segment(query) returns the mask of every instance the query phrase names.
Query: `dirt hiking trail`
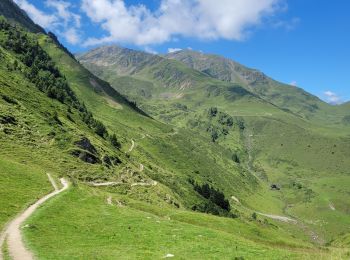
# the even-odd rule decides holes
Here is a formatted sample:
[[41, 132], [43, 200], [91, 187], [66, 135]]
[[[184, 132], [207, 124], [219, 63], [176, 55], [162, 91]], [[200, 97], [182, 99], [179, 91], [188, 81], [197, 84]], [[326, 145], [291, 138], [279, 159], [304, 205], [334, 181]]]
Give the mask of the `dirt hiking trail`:
[[55, 190], [51, 193], [43, 197], [29, 207], [9, 223], [1, 234], [0, 237], [0, 260], [3, 260], [2, 250], [4, 242], [7, 241], [8, 250], [10, 257], [14, 260], [30, 260], [34, 259], [33, 254], [28, 250], [23, 242], [21, 234], [21, 227], [26, 220], [34, 213], [36, 209], [48, 200], [53, 197], [66, 190], [69, 186], [68, 182], [63, 178], [60, 179], [63, 187], [59, 189], [50, 174], [47, 175], [51, 183]]

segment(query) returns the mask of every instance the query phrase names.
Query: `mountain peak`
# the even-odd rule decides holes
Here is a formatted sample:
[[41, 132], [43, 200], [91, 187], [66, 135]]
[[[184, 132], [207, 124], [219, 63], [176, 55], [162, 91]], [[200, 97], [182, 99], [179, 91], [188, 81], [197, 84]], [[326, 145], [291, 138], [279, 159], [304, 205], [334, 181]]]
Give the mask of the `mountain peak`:
[[121, 47], [117, 45], [109, 45], [96, 48], [83, 54], [77, 55], [77, 58], [83, 63], [87, 63], [93, 64], [97, 66], [104, 66], [102, 67], [111, 66], [115, 66], [117, 71], [119, 75], [127, 75], [132, 74], [141, 69], [145, 66], [153, 63], [162, 59], [164, 59], [159, 56], [155, 55], [144, 52]]
[[184, 63], [189, 67], [200, 71], [210, 76], [224, 81], [231, 82], [245, 83], [248, 84], [256, 83], [257, 80], [262, 81], [266, 81], [267, 77], [263, 73], [259, 71], [254, 69], [250, 69], [234, 61], [224, 57], [218, 55], [212, 54], [206, 54], [202, 52], [195, 51], [186, 49], [180, 51], [167, 54], [166, 58], [170, 59], [174, 59], [180, 61]]

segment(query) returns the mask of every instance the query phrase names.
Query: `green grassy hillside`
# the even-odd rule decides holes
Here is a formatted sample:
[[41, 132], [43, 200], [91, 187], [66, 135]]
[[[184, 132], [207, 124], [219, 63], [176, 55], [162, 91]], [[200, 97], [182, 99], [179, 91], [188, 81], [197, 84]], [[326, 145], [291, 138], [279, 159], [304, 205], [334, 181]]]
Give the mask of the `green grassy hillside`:
[[[195, 69], [204, 73], [211, 77], [219, 79], [223, 81], [241, 84], [243, 86], [253, 93], [266, 100], [284, 109], [287, 109], [307, 119], [325, 119], [325, 112], [330, 113], [334, 115], [338, 110], [329, 105], [300, 88], [278, 82], [270, 78], [263, 73], [257, 70], [248, 68], [236, 62], [217, 55], [205, 54], [189, 50], [180, 51], [168, 54], [165, 57], [169, 59], [180, 61], [189, 67]], [[332, 122], [339, 122], [339, 117], [337, 121], [333, 118]], [[317, 115], [321, 113], [321, 117]]]
[[[231, 151], [234, 160], [259, 182], [254, 194], [247, 196], [236, 195], [244, 204], [259, 211], [291, 216], [301, 222], [300, 226], [313, 242], [323, 244], [343, 233], [341, 226], [347, 226], [350, 219], [346, 216], [349, 208], [346, 202], [339, 209], [333, 210], [333, 203], [340, 204], [340, 197], [348, 201], [348, 194], [339, 188], [338, 193], [330, 190], [336, 188], [339, 181], [349, 184], [349, 158], [350, 153], [349, 138], [349, 129], [346, 125], [346, 106], [330, 106], [310, 96], [309, 100], [318, 102], [320, 109], [308, 112], [313, 113], [310, 119], [299, 111], [292, 112], [268, 102], [263, 98], [246, 90], [243, 83], [234, 85], [230, 83], [213, 79], [190, 68], [186, 69], [179, 63], [165, 60], [141, 69], [127, 76], [119, 76], [118, 71], [123, 64], [110, 58], [109, 64], [104, 63], [104, 53], [108, 50], [113, 51], [110, 46], [94, 50], [95, 59], [90, 60], [89, 53], [80, 57], [82, 63], [103, 78], [111, 83], [114, 88], [126, 95], [154, 117], [162, 121], [193, 130], [207, 138], [207, 142], [212, 142]], [[188, 87], [180, 87], [186, 77], [192, 80]], [[291, 102], [298, 103], [298, 95], [291, 94]], [[280, 188], [277, 192], [269, 188], [274, 184]], [[166, 83], [168, 79], [176, 83], [172, 86]], [[328, 189], [324, 184], [328, 182], [332, 183]], [[168, 70], [173, 74], [167, 74], [169, 65], [172, 69]], [[161, 77], [154, 77], [155, 73]], [[97, 55], [99, 49], [101, 56]], [[149, 58], [151, 54], [145, 54]], [[204, 55], [204, 61], [208, 61]]]
[[[162, 258], [170, 254], [180, 259], [331, 259], [341, 259], [350, 256], [346, 247], [349, 204], [346, 188], [349, 183], [348, 160], [350, 149], [348, 130], [344, 124], [319, 126], [264, 100], [240, 85], [220, 81], [185, 66], [180, 62], [138, 52], [110, 47], [104, 49], [103, 55], [111, 60], [101, 60], [97, 53], [93, 55], [95, 62], [87, 67], [110, 81], [111, 85], [95, 76], [85, 68], [51, 35], [31, 33], [10, 25], [2, 18], [0, 34], [0, 171], [0, 229], [13, 217], [52, 189], [47, 177], [48, 172], [56, 179], [63, 176], [70, 180], [71, 187], [39, 208], [23, 227], [25, 243], [39, 259], [113, 259], [117, 256], [126, 259]], [[115, 57], [120, 57], [117, 63], [123, 63], [116, 77], [112, 75], [115, 68], [113, 62]], [[94, 188], [95, 183], [114, 182], [112, 186]], [[271, 184], [277, 185], [279, 190], [270, 189]], [[294, 220], [279, 221], [280, 216]], [[4, 14], [8, 9], [0, 9], [0, 14]], [[118, 93], [126, 94], [133, 102]]]
[[[59, 198], [53, 200], [44, 208], [39, 210], [37, 214], [28, 223], [28, 227], [25, 231], [26, 237], [40, 260], [48, 258], [55, 259], [115, 259], [116, 256], [123, 259], [148, 259], [163, 258], [170, 254], [179, 259], [316, 259], [339, 258], [343, 255], [341, 251], [330, 252], [326, 250], [315, 249], [306, 244], [291, 243], [287, 240], [288, 236], [280, 230], [251, 222], [243, 223], [239, 220], [220, 218], [208, 215], [157, 207], [131, 200], [127, 196], [113, 195], [96, 191], [80, 186], [71, 190]], [[112, 201], [110, 205], [106, 202], [108, 198]], [[56, 222], [51, 222], [52, 217]]]
[[0, 15], [1, 15], [7, 18], [10, 22], [18, 24], [26, 28], [32, 32], [39, 33], [37, 32], [43, 33], [44, 31], [40, 26], [34, 23], [24, 11], [20, 9], [16, 3], [11, 0], [2, 0], [0, 3]]
[[[23, 56], [13, 51], [7, 44], [10, 30], [15, 30], [11, 26], [7, 28], [2, 27], [0, 34], [0, 56], [1, 60], [0, 71], [0, 81], [1, 85], [0, 96], [0, 120], [1, 130], [0, 135], [2, 148], [1, 153], [1, 193], [1, 226], [26, 206], [51, 189], [45, 173], [51, 173], [56, 176], [68, 175], [73, 178], [83, 178], [88, 175], [93, 179], [98, 178], [103, 172], [104, 176], [112, 175], [119, 171], [115, 166], [103, 163], [105, 156], [120, 158], [120, 168], [129, 165], [124, 154], [110, 144], [108, 138], [99, 136], [96, 132], [96, 128], [92, 128], [84, 120], [82, 112], [76, 106], [78, 101], [74, 102], [66, 96], [63, 102], [65, 92], [61, 89], [61, 100], [56, 99], [59, 97], [53, 95], [55, 88], [58, 92], [60, 87], [52, 87], [48, 93], [40, 89], [29, 76], [32, 67], [28, 67], [23, 61]], [[29, 35], [20, 29], [17, 34], [22, 35], [22, 44], [26, 41], [29, 47], [33, 35]], [[86, 138], [89, 145], [77, 144]], [[41, 72], [50, 73], [43, 66]], [[1, 20], [1, 26], [7, 24]], [[73, 100], [75, 95], [71, 93]]]
[[[235, 228], [240, 228], [243, 237], [232, 236], [226, 227], [230, 226], [230, 218], [212, 218], [196, 213], [186, 213], [183, 209], [209, 202], [194, 190], [188, 179], [192, 179], [199, 183], [206, 182], [228, 194], [235, 190], [235, 194], [249, 195], [258, 182], [231, 159], [231, 152], [207, 141], [205, 137], [199, 136], [187, 130], [176, 129], [158, 122], [140, 113], [115, 91], [110, 90], [108, 85], [95, 77], [83, 68], [47, 36], [28, 34], [22, 31], [17, 31], [23, 38], [27, 37], [33, 41], [37, 38], [39, 42], [58, 66], [60, 71], [65, 77], [78, 101], [83, 99], [88, 111], [94, 111], [94, 118], [103, 122], [107, 127], [108, 132], [115, 132], [122, 144], [123, 152], [114, 148], [104, 136], [100, 136], [86, 123], [78, 110], [64, 101], [57, 100], [55, 96], [38, 88], [27, 75], [30, 70], [22, 61], [22, 57], [6, 45], [9, 27], [2, 30], [1, 65], [1, 115], [2, 121], [1, 143], [4, 148], [1, 152], [2, 184], [2, 226], [21, 210], [51, 189], [45, 173], [50, 173], [54, 176], [69, 176], [72, 183], [99, 181], [122, 181], [123, 185], [100, 190], [85, 187], [81, 192], [74, 188], [68, 194], [52, 200], [50, 204], [41, 208], [29, 223], [44, 213], [51, 216], [44, 221], [39, 221], [41, 225], [67, 225], [60, 219], [74, 219], [68, 214], [73, 214], [75, 219], [79, 220], [76, 225], [68, 224], [62, 234], [49, 227], [43, 227], [48, 233], [38, 236], [32, 233], [38, 228], [37, 224], [30, 224], [25, 233], [27, 242], [40, 258], [63, 258], [62, 253], [51, 251], [46, 247], [57, 248], [57, 243], [50, 232], [54, 231], [60, 243], [71, 237], [70, 232], [76, 232], [76, 243], [70, 240], [69, 244], [60, 244], [59, 248], [65, 249], [66, 257], [70, 258], [82, 249], [78, 241], [86, 241], [85, 233], [73, 231], [81, 224], [80, 230], [90, 225], [86, 214], [99, 213], [93, 220], [99, 218], [101, 222], [94, 230], [90, 229], [89, 236], [98, 240], [107, 246], [97, 258], [112, 257], [114, 251], [107, 247], [114, 247], [115, 243], [104, 241], [100, 234], [104, 224], [113, 227], [117, 233], [120, 226], [137, 224], [148, 216], [163, 218], [164, 214], [179, 215], [175, 224], [168, 225], [157, 231], [164, 235], [171, 229], [181, 227], [184, 238], [180, 238], [179, 244], [169, 250], [178, 250], [196, 231], [207, 235], [215, 241], [213, 245], [216, 249], [212, 252], [206, 241], [198, 241], [194, 244], [198, 249], [197, 253], [192, 251], [184, 251], [180, 254], [186, 257], [195, 256], [206, 249], [208, 256], [232, 254], [239, 256], [296, 256], [305, 250], [310, 254], [323, 254], [309, 245], [305, 248], [304, 243], [292, 237], [289, 231], [278, 231], [279, 235], [271, 235], [277, 229], [274, 225], [250, 220], [250, 213], [243, 208], [232, 206], [231, 210], [236, 214]], [[124, 257], [136, 257], [144, 254], [144, 247], [148, 248], [150, 258], [160, 255], [161, 251], [149, 245], [159, 243], [159, 235], [150, 232], [154, 228], [150, 223], [143, 232], [149, 239], [141, 240], [140, 249], [133, 253], [128, 250], [123, 251]], [[130, 204], [122, 214], [115, 206], [110, 208], [112, 216], [123, 216], [111, 222], [100, 215], [100, 198], [105, 198], [108, 194]], [[63, 215], [49, 213], [50, 205], [61, 200], [72, 209], [60, 211]], [[131, 184], [146, 183], [151, 179], [159, 181], [156, 186], [134, 186]], [[235, 243], [232, 252], [227, 250], [227, 246], [218, 245], [227, 240], [225, 243]], [[128, 152], [130, 139], [135, 140], [137, 147], [132, 151]], [[109, 164], [106, 155], [110, 158], [117, 158], [122, 162]], [[132, 238], [125, 237], [123, 241], [133, 246]], [[204, 154], [195, 148], [199, 146], [210, 153]], [[82, 138], [87, 138], [91, 144], [85, 143], [82, 148]], [[141, 172], [138, 167], [142, 162], [146, 170]], [[77, 196], [92, 206], [76, 200]], [[222, 228], [218, 228], [214, 221], [220, 221]], [[264, 240], [254, 233], [264, 234]], [[149, 204], [140, 203], [133, 200], [145, 201]], [[90, 257], [92, 253], [86, 252], [84, 256]], [[73, 156], [80, 151], [79, 159]], [[127, 216], [135, 215], [135, 209], [137, 214], [134, 219]], [[79, 206], [84, 205], [85, 210], [81, 211]], [[119, 250], [125, 246], [121, 242]], [[170, 242], [164, 241], [164, 247]]]

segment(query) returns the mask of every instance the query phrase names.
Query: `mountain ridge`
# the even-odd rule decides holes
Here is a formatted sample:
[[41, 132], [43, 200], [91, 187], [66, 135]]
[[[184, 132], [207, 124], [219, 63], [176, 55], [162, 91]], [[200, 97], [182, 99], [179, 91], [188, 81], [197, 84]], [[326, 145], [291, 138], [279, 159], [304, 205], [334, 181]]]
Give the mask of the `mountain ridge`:
[[36, 33], [45, 33], [45, 30], [40, 26], [34, 23], [26, 13], [26, 12], [21, 9], [13, 0], [1, 0], [0, 5], [0, 15], [2, 15], [7, 18], [11, 22], [19, 24], [26, 28], [30, 31]]
[[[301, 88], [282, 83], [279, 82], [269, 77], [259, 70], [249, 68], [231, 59], [215, 54], [206, 54], [190, 50], [182, 50], [177, 52], [169, 53], [165, 57], [181, 61], [188, 66], [203, 72], [217, 79], [234, 83], [242, 83], [252, 92], [271, 102], [280, 107], [292, 110], [292, 112], [309, 114], [308, 112], [315, 110], [319, 106], [329, 106], [325, 102]], [[302, 106], [305, 109], [299, 110]]]
[[[178, 88], [186, 88], [195, 85], [200, 74], [203, 81], [211, 82], [210, 78], [218, 80], [226, 84], [237, 84], [265, 100], [279, 107], [290, 111], [306, 118], [313, 117], [315, 112], [319, 110], [327, 110], [331, 109], [329, 105], [313, 95], [300, 88], [277, 82], [258, 70], [248, 68], [232, 60], [216, 55], [208, 55], [190, 50], [185, 50], [160, 56], [121, 47], [103, 46], [94, 49], [78, 56], [78, 59], [87, 66], [95, 65], [93, 69], [95, 73], [99, 67], [110, 70], [113, 66], [113, 71], [117, 73], [121, 76], [137, 76], [139, 72], [141, 78], [148, 74], [147, 78], [150, 76], [166, 86], [174, 86], [177, 84]], [[186, 70], [179, 64], [169, 62], [173, 60], [179, 62], [192, 70]], [[162, 75], [168, 75], [168, 78], [162, 78]], [[137, 57], [136, 61], [129, 61]], [[200, 73], [197, 77], [195, 73]], [[213, 84], [221, 85], [217, 82]]]

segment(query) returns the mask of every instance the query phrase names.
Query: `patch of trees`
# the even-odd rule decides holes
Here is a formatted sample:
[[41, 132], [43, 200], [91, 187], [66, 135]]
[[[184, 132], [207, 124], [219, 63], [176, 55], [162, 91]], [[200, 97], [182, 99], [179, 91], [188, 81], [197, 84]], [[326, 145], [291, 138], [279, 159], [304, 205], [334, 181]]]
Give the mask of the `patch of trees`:
[[191, 184], [196, 192], [200, 195], [207, 200], [206, 202], [192, 207], [193, 210], [212, 214], [216, 215], [220, 215], [229, 216], [233, 217], [233, 214], [230, 214], [231, 207], [229, 202], [225, 197], [225, 196], [220, 190], [216, 189], [208, 184], [207, 183], [203, 184], [199, 184], [192, 179], [189, 179], [190, 184]]
[[232, 127], [234, 122], [233, 123], [233, 118], [229, 115], [225, 113], [221, 112], [220, 111], [218, 121], [220, 124], [225, 126]]
[[215, 107], [211, 107], [208, 112], [209, 117], [215, 117], [217, 115], [218, 111], [219, 110]]
[[234, 162], [239, 164], [240, 162], [239, 156], [235, 153], [232, 154], [232, 159]]
[[[81, 106], [75, 95], [69, 86], [64, 76], [61, 74], [48, 54], [41, 48], [36, 40], [32, 39], [22, 30], [19, 27], [10, 25], [6, 31], [7, 35], [3, 44], [5, 48], [15, 53], [17, 58], [26, 66], [25, 73], [26, 77], [41, 91], [47, 94], [49, 97], [77, 108]], [[3, 28], [4, 21], [0, 21], [0, 27]]]
[[212, 124], [207, 127], [207, 132], [209, 132], [211, 136], [212, 141], [215, 142], [219, 137], [223, 135], [225, 136], [229, 134], [229, 130], [233, 127], [234, 123], [234, 119], [229, 114], [219, 111], [217, 107], [212, 107], [208, 109], [208, 117], [211, 121], [215, 118], [216, 123], [217, 121], [217, 125], [212, 125]]
[[[38, 42], [25, 31], [16, 25], [12, 25], [3, 18], [0, 17], [0, 28], [6, 35], [0, 44], [6, 48], [6, 49], [15, 53], [17, 58], [26, 66], [24, 73], [25, 75], [38, 89], [49, 97], [76, 109], [78, 110], [84, 123], [98, 135], [107, 140], [109, 140], [114, 147], [119, 148], [121, 147], [114, 133], [110, 139], [109, 134], [103, 123], [93, 118], [92, 113], [88, 111], [85, 105], [79, 101], [75, 94], [70, 87], [64, 75], [62, 75], [51, 58], [41, 47]], [[14, 65], [18, 68], [18, 63]]]
[[115, 134], [114, 134], [110, 136], [110, 141], [113, 146], [118, 149], [122, 148], [121, 147], [121, 145], [117, 138]]
[[207, 128], [207, 132], [209, 132], [211, 137], [212, 142], [215, 142], [219, 137], [219, 129], [216, 127], [210, 126]]
[[215, 117], [217, 117], [217, 122], [222, 125], [225, 126], [232, 127], [234, 123], [234, 119], [228, 114], [220, 111], [219, 113], [218, 108], [214, 107], [210, 107], [208, 111], [208, 117], [211, 119]]
[[244, 119], [238, 119], [237, 122], [238, 126], [241, 131], [245, 130], [245, 124], [243, 120]]

